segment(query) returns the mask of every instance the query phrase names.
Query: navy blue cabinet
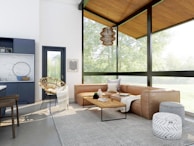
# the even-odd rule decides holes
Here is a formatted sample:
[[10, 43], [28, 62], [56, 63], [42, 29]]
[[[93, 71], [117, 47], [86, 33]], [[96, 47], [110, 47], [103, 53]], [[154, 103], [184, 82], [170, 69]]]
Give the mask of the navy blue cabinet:
[[5, 82], [1, 84], [6, 84], [7, 85], [6, 94], [9, 95], [17, 94], [18, 92], [18, 83], [16, 82]]
[[6, 93], [2, 91], [1, 92], [0, 96], [11, 95], [15, 94], [19, 94], [19, 103], [23, 104], [34, 103], [35, 99], [35, 87], [34, 82], [1, 82], [0, 85], [7, 85], [6, 92]]
[[[35, 99], [35, 82], [33, 81], [10, 81], [8, 80], [4, 81], [0, 80], [0, 85], [7, 85], [6, 94], [7, 95], [15, 94], [19, 94], [19, 103], [34, 103]], [[1, 38], [0, 36], [0, 53], [8, 53], [27, 54], [35, 54], [35, 40], [31, 39], [10, 38]], [[1, 80], [1, 76], [0, 75], [0, 77]], [[1, 73], [1, 68], [0, 71]]]
[[35, 54], [35, 40], [31, 39], [27, 39], [13, 38], [1, 38], [0, 36], [0, 53], [14, 53], [29, 54]]
[[18, 92], [20, 96], [20, 98], [19, 102], [22, 103], [34, 103], [35, 99], [35, 88], [34, 83], [28, 82], [24, 83], [26, 82], [21, 82], [23, 83], [18, 84]]
[[15, 53], [30, 54], [35, 54], [35, 44], [34, 40], [24, 39], [13, 39], [13, 52]]

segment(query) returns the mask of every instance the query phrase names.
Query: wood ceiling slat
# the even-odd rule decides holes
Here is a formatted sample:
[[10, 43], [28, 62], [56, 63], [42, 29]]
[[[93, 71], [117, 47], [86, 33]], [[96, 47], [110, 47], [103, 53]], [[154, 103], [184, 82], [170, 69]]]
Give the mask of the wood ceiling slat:
[[90, 0], [86, 6], [86, 10], [87, 9], [94, 12], [95, 13], [107, 18], [113, 21], [118, 22], [119, 22], [128, 16], [133, 13], [140, 8], [147, 4], [153, 0]]
[[[153, 7], [153, 11], [152, 18], [153, 22], [152, 23], [153, 28], [153, 32], [156, 32], [187, 21], [193, 19], [194, 19], [194, 0], [163, 0], [163, 1]], [[153, 0], [89, 0], [89, 1], [86, 6], [87, 9], [95, 13], [111, 20], [116, 23], [121, 21], [123, 20], [136, 11], [147, 4]], [[121, 25], [119, 27], [119, 31], [120, 31], [126, 34], [135, 38], [138, 38], [146, 35], [147, 33], [147, 12], [145, 11], [139, 15], [127, 21]], [[115, 24], [108, 22], [109, 21], [103, 19], [98, 16], [84, 12], [84, 16], [88, 17], [88, 18], [108, 26], [112, 26]]]
[[191, 7], [194, 7], [194, 1], [192, 0], [165, 0], [164, 2], [160, 4], [153, 8], [153, 28], [153, 32], [167, 28], [186, 21], [192, 19], [194, 16], [194, 9]]
[[84, 16], [93, 20], [104, 25], [111, 27], [115, 25], [115, 24], [108, 21], [102, 18], [95, 15], [94, 14], [87, 11], [84, 11]]
[[119, 27], [119, 31], [120, 31], [132, 37], [137, 38], [144, 36], [146, 33], [147, 35], [147, 11], [143, 12], [145, 13], [142, 13], [136, 17], [132, 19], [126, 23], [122, 25]]

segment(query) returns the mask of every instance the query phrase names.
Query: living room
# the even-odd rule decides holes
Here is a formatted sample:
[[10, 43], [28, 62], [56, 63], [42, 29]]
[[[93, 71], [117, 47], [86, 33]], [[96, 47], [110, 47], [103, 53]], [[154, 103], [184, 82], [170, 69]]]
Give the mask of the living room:
[[[107, 75], [107, 72], [103, 73], [89, 74], [90, 70], [84, 70], [82, 65], [83, 61], [82, 54], [82, 20], [82, 12], [78, 8], [81, 0], [51, 0], [47, 1], [43, 0], [31, 0], [27, 1], [23, 0], [17, 0], [13, 1], [7, 0], [2, 3], [0, 7], [1, 25], [0, 29], [1, 35], [0, 37], [9, 38], [20, 38], [31, 39], [35, 40], [35, 83], [35, 100], [38, 106], [42, 99], [42, 90], [38, 83], [42, 75], [42, 46], [51, 46], [66, 47], [66, 60], [78, 60], [78, 68], [75, 72], [67, 71], [65, 81], [69, 88], [69, 93], [70, 101], [74, 103], [74, 85], [79, 84], [86, 83], [90, 83], [87, 81], [93, 81], [90, 77], [94, 76], [98, 77], [103, 76], [107, 76], [103, 80], [104, 83], [109, 77], [114, 78], [119, 74], [117, 72], [111, 75]], [[173, 77], [179, 77], [179, 81], [187, 79], [190, 79], [190, 83], [193, 79], [193, 70], [191, 65], [191, 68], [184, 69], [176, 71], [172, 70], [167, 70], [169, 71], [166, 76], [162, 76], [164, 72], [160, 74], [155, 72], [155, 78], [160, 84], [162, 77], [166, 78], [175, 79], [174, 83], [178, 79]], [[146, 78], [147, 74], [144, 70], [143, 76], [140, 70], [132, 71], [128, 71], [130, 72], [122, 71], [121, 82], [125, 83], [129, 83], [136, 84], [135, 80], [136, 81], [143, 80], [143, 84], [147, 86], [147, 80]], [[188, 103], [189, 104], [188, 109], [191, 109], [190, 114], [192, 110], [191, 98]], [[180, 90], [176, 88], [173, 83], [172, 86], [167, 87]], [[192, 95], [194, 95], [189, 92], [187, 96], [189, 95], [189, 100]], [[164, 82], [164, 86], [168, 84], [168, 82]], [[153, 86], [158, 84], [153, 82]], [[179, 83], [175, 85], [179, 88]], [[190, 0], [188, 3], [193, 4]], [[100, 44], [101, 48], [104, 45]], [[146, 64], [143, 68], [146, 69]], [[102, 74], [99, 76], [95, 74]], [[125, 82], [126, 79], [129, 82]], [[192, 83], [190, 87], [193, 87]], [[184, 50], [181, 54], [183, 54]], [[84, 78], [86, 79], [84, 82]]]

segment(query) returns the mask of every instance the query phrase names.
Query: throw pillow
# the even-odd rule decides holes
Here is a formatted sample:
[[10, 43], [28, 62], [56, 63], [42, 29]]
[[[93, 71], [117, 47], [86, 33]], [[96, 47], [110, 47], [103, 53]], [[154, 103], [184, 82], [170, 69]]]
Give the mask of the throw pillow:
[[115, 83], [108, 83], [108, 90], [106, 91], [111, 92], [117, 92], [117, 85], [119, 84]]
[[120, 91], [120, 79], [108, 79], [107, 83], [108, 81], [108, 85], [109, 83], [113, 83], [117, 84], [117, 91]]

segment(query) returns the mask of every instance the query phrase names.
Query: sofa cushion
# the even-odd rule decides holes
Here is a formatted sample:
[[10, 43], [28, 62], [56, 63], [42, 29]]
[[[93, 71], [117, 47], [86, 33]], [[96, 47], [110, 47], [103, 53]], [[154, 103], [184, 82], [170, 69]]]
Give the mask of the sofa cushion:
[[120, 91], [118, 92], [125, 93], [129, 93], [127, 89], [128, 85], [122, 84], [124, 85], [120, 85]]
[[142, 116], [141, 107], [141, 99], [137, 99], [139, 100], [136, 100], [132, 102], [130, 111], [133, 113], [138, 114], [136, 115]]
[[[84, 92], [82, 93], [78, 93], [77, 96], [76, 100], [78, 100], [76, 102], [81, 105], [83, 105], [83, 100], [84, 100], [83, 97], [93, 97], [93, 96], [95, 92]], [[91, 103], [89, 103], [86, 101], [84, 101], [84, 106], [85, 105], [91, 105]]]
[[128, 85], [127, 88], [127, 92], [132, 94], [135, 95], [139, 95], [145, 90], [150, 88], [152, 87], [145, 87], [147, 86], [143, 87], [145, 86], [132, 85]]
[[119, 91], [120, 91], [120, 79], [108, 79], [107, 82], [108, 85], [112, 83], [117, 84], [117, 88], [116, 92]]
[[88, 97], [93, 96], [95, 92], [85, 92], [77, 94], [78, 98], [81, 97]]

